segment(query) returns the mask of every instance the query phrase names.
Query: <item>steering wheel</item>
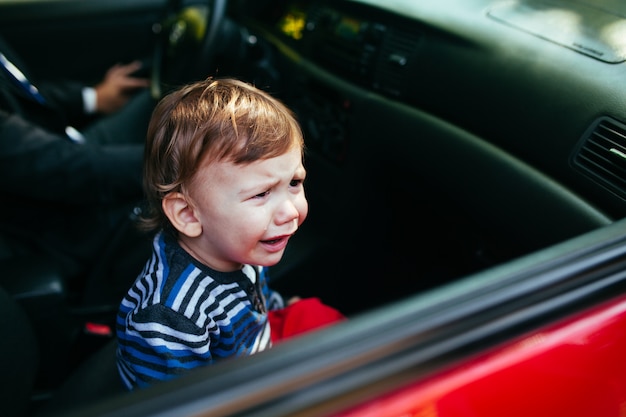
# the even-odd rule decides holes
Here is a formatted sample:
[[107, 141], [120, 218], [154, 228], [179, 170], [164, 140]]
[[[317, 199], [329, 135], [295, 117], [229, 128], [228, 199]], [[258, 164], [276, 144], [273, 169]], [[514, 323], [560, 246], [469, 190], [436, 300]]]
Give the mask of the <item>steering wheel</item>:
[[151, 91], [153, 98], [158, 100], [170, 89], [180, 84], [206, 78], [210, 75], [217, 48], [221, 25], [223, 21], [227, 5], [227, 0], [169, 0], [165, 18], [152, 28], [157, 36], [153, 58], [151, 78]]

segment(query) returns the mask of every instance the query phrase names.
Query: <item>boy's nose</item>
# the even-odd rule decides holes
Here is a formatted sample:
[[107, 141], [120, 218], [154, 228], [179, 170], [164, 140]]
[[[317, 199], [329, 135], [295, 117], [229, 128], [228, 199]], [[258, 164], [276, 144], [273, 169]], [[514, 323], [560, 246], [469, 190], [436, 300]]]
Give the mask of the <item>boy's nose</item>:
[[295, 203], [291, 200], [287, 198], [280, 206], [276, 214], [276, 223], [281, 224], [288, 223], [299, 217], [299, 212]]

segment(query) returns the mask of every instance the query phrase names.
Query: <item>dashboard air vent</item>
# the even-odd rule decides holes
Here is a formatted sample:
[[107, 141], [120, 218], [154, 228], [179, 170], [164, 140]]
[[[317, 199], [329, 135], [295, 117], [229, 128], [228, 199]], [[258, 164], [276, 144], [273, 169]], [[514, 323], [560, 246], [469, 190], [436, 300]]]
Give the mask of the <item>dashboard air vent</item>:
[[381, 46], [378, 62], [374, 78], [374, 86], [377, 90], [382, 91], [393, 96], [400, 96], [406, 89], [409, 84], [411, 72], [416, 62], [416, 51], [420, 41], [421, 34], [399, 28], [388, 29], [388, 33]]
[[584, 135], [573, 155], [572, 162], [574, 167], [593, 180], [622, 198], [626, 199], [626, 125], [608, 117], [604, 117], [597, 120]]

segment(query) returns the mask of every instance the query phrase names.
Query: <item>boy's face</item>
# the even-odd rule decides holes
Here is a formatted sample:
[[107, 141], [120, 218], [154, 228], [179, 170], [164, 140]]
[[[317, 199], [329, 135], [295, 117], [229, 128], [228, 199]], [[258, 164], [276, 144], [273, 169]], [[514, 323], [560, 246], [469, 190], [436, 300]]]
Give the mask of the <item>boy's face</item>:
[[195, 216], [202, 226], [202, 231], [198, 237], [180, 236], [181, 245], [199, 260], [216, 270], [229, 271], [240, 269], [242, 264], [248, 264], [268, 266], [276, 264], [281, 259], [288, 241], [308, 215], [308, 205], [304, 191], [303, 183], [306, 173], [301, 158], [301, 148], [296, 147], [279, 157], [259, 161], [246, 165], [236, 165], [230, 162], [220, 161], [201, 166], [195, 176], [189, 192]]

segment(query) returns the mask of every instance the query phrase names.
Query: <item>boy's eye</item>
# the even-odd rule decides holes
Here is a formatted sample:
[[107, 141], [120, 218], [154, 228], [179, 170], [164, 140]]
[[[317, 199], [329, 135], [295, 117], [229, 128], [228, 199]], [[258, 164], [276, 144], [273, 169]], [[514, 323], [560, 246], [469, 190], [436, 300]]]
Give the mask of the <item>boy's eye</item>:
[[290, 181], [290, 187], [295, 187], [300, 186], [303, 182], [303, 180], [298, 179], [294, 179]]
[[254, 196], [256, 198], [262, 198], [268, 195], [269, 194], [269, 190], [267, 191], [265, 191]]

